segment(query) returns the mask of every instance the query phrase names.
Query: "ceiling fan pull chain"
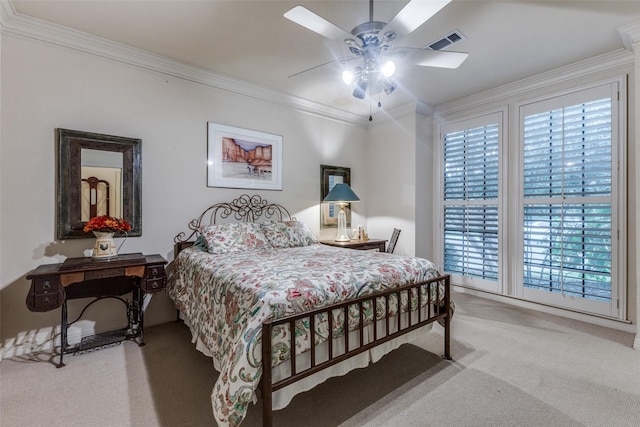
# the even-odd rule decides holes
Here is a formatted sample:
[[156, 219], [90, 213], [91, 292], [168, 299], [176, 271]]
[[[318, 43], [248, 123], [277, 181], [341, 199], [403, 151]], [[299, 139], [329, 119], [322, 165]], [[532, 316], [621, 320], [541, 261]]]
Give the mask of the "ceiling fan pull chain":
[[369, 121], [371, 122], [373, 120], [372, 115], [372, 85], [370, 85], [369, 88], [369, 92], [370, 92], [369, 96], [370, 104], [370, 112]]

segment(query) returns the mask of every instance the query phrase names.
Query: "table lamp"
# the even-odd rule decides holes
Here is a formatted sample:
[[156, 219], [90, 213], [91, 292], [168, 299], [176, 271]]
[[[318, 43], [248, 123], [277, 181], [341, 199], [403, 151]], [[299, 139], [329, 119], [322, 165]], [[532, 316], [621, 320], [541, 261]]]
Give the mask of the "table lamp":
[[350, 239], [347, 233], [346, 216], [344, 208], [346, 207], [347, 203], [360, 201], [360, 200], [347, 184], [339, 183], [334, 185], [328, 195], [324, 198], [323, 202], [335, 203], [340, 209], [338, 216], [338, 229], [335, 241], [342, 242], [350, 241]]

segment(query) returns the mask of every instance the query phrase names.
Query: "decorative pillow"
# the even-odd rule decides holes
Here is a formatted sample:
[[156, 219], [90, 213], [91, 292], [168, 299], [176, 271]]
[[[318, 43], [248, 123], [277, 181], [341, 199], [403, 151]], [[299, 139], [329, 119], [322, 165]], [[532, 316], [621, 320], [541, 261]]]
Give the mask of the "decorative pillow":
[[262, 250], [271, 248], [271, 246], [261, 230], [259, 224], [249, 223], [227, 223], [229, 224], [211, 225], [202, 227], [201, 232], [206, 241], [207, 249], [210, 253], [223, 253]]
[[317, 243], [317, 239], [313, 235], [309, 229], [304, 223], [297, 221], [269, 221], [261, 224], [262, 231], [273, 248], [282, 248], [306, 246]]

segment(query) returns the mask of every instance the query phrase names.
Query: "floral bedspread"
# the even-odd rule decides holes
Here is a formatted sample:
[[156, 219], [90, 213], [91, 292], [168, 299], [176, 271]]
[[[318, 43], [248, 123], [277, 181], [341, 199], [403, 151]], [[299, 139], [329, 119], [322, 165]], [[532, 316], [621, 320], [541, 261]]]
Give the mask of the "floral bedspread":
[[[301, 312], [401, 285], [427, 280], [439, 276], [438, 271], [430, 261], [423, 259], [369, 251], [357, 251], [315, 244], [301, 247], [218, 254], [192, 248], [182, 251], [174, 262], [174, 270], [166, 290], [191, 325], [195, 336], [201, 340], [213, 356], [215, 368], [220, 371], [211, 396], [214, 414], [219, 425], [239, 426], [244, 417], [260, 380], [262, 367], [261, 344], [261, 325], [264, 320]], [[280, 360], [287, 358], [289, 351], [285, 334], [281, 334], [283, 339], [272, 347]], [[303, 341], [296, 343], [296, 353], [304, 351], [308, 347]]]

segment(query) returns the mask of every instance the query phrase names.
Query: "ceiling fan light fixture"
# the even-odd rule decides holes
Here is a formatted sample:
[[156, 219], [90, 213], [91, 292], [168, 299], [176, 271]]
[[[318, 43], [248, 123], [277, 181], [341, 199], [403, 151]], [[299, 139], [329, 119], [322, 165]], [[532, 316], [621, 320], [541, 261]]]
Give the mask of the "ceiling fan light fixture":
[[342, 76], [343, 81], [346, 85], [350, 85], [353, 81], [355, 77], [359, 77], [363, 75], [361, 66], [357, 66], [352, 69], [347, 69], [343, 71]]
[[364, 51], [362, 48], [355, 40], [351, 39], [345, 39], [344, 42], [351, 52], [352, 53], [357, 56], [361, 56], [364, 55]]
[[352, 83], [354, 75], [354, 73], [350, 70], [345, 70], [344, 72], [343, 70], [342, 76], [343, 82], [348, 85]]
[[[423, 48], [395, 47], [393, 43], [405, 38], [431, 18], [453, 0], [405, 0], [405, 6], [389, 22], [373, 21], [373, 0], [369, 0], [369, 20], [356, 26], [349, 32], [337, 26], [302, 6], [296, 6], [283, 15], [288, 19], [332, 41], [342, 40], [350, 53], [361, 61], [360, 66], [345, 68], [348, 61], [355, 58], [342, 58], [319, 65], [321, 66], [337, 62], [345, 66], [342, 77], [345, 84], [354, 86], [353, 96], [364, 100], [371, 79], [372, 86], [378, 83], [377, 89], [389, 95], [397, 88], [398, 83], [390, 77], [395, 75], [396, 65], [390, 58], [401, 61], [408, 60], [414, 65], [444, 68], [457, 68], [469, 55], [463, 52], [441, 51], [442, 45], [437, 41]], [[446, 37], [446, 43], [452, 44], [465, 38], [458, 30]], [[320, 66], [315, 66], [302, 72], [309, 71]]]
[[381, 44], [385, 44], [389, 42], [394, 40], [397, 36], [397, 35], [395, 32], [391, 31], [385, 33], [382, 39]]
[[385, 93], [385, 94], [389, 95], [390, 94], [395, 90], [397, 86], [396, 82], [391, 79], [387, 78], [381, 78], [380, 77], [379, 82]]
[[364, 99], [368, 85], [368, 79], [363, 75], [361, 75], [357, 83], [353, 93], [353, 96], [359, 99]]
[[386, 77], [390, 77], [395, 73], [396, 67], [394, 62], [390, 60], [389, 60], [382, 66], [381, 70], [382, 74]]

